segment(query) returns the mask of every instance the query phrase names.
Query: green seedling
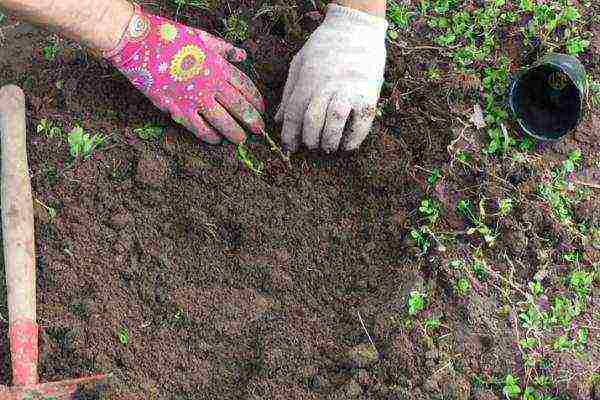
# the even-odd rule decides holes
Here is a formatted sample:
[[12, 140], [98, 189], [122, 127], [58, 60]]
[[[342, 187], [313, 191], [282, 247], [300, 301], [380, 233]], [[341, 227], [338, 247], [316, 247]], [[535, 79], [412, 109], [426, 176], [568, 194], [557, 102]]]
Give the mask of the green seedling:
[[422, 254], [426, 254], [430, 248], [431, 247], [431, 243], [426, 237], [424, 233], [420, 230], [412, 229], [410, 233], [411, 238], [415, 241], [417, 245], [421, 250]]
[[244, 18], [240, 15], [232, 15], [224, 21], [225, 29], [224, 37], [227, 41], [231, 42], [238, 43], [242, 42], [248, 39], [249, 35], [249, 28], [248, 24]]
[[569, 285], [572, 290], [574, 290], [579, 300], [585, 302], [590, 294], [592, 289], [592, 285], [595, 277], [595, 273], [581, 270], [577, 270], [572, 272], [569, 278]]
[[408, 309], [409, 315], [413, 316], [417, 315], [420, 311], [424, 310], [426, 306], [426, 295], [421, 293], [417, 291], [411, 291], [408, 302]]
[[540, 296], [544, 293], [544, 288], [541, 282], [536, 280], [529, 283], [529, 288], [534, 297], [536, 297], [536, 298]]
[[144, 140], [155, 140], [160, 138], [163, 136], [165, 128], [164, 126], [148, 123], [146, 123], [143, 127], [137, 128], [132, 131], [141, 139]]
[[529, 337], [525, 339], [521, 339], [519, 342], [519, 346], [523, 349], [525, 349], [529, 350], [537, 348], [539, 345], [539, 340], [533, 337]]
[[117, 334], [119, 342], [124, 346], [126, 346], [129, 344], [130, 338], [128, 330], [125, 328], [123, 328], [119, 330]]
[[501, 199], [499, 202], [499, 206], [498, 215], [505, 217], [509, 215], [513, 210], [514, 206], [513, 204], [513, 200], [511, 198], [507, 198], [505, 199]]
[[55, 39], [52, 43], [42, 48], [42, 54], [45, 60], [50, 61], [50, 62], [55, 60], [59, 50], [58, 44], [56, 40]]
[[456, 294], [461, 297], [464, 297], [470, 293], [471, 289], [471, 285], [470, 281], [466, 278], [465, 279], [464, 277], [459, 279], [456, 283], [454, 287]]
[[505, 377], [504, 382], [503, 393], [508, 399], [516, 398], [520, 395], [522, 391], [519, 385], [519, 379], [511, 374], [509, 374]]
[[388, 9], [387, 14], [389, 22], [390, 21], [395, 25], [400, 28], [406, 28], [409, 24], [411, 18], [413, 14], [409, 11], [407, 7], [403, 5], [399, 5], [396, 1], [392, 0], [388, 0]]
[[47, 212], [50, 222], [54, 222], [57, 216], [57, 212], [55, 208], [48, 206], [37, 199], [34, 201], [44, 208]]
[[441, 177], [441, 171], [437, 168], [435, 168], [431, 173], [427, 179], [427, 181], [429, 185], [434, 186], [437, 184]]
[[69, 147], [71, 156], [77, 159], [82, 158], [84, 159], [89, 157], [96, 148], [102, 145], [106, 142], [106, 138], [102, 135], [98, 134], [91, 136], [84, 132], [83, 128], [77, 126], [69, 133], [68, 138]]
[[578, 301], [574, 301], [562, 296], [559, 296], [554, 299], [554, 302], [551, 306], [551, 315], [550, 322], [553, 324], [558, 324], [565, 328], [569, 327], [572, 321], [578, 316], [582, 313], [582, 305]]
[[434, 225], [438, 221], [440, 214], [439, 208], [438, 207], [433, 200], [429, 199], [421, 200], [421, 204], [419, 208], [419, 211], [423, 217], [427, 220], [430, 225]]
[[62, 135], [62, 128], [58, 124], [51, 121], [43, 117], [37, 124], [36, 131], [38, 134], [42, 134], [50, 138]]
[[562, 171], [566, 174], [571, 173], [575, 171], [580, 167], [582, 159], [583, 159], [581, 151], [578, 148], [570, 153], [567, 159], [563, 162]]
[[478, 261], [473, 264], [472, 268], [471, 268], [474, 275], [481, 281], [486, 281], [489, 276], [488, 270], [487, 269], [484, 263], [480, 261]]
[[208, 11], [211, 11], [215, 9], [217, 5], [217, 0], [169, 0], [176, 5], [177, 5], [178, 9], [182, 7], [191, 7], [200, 9]]
[[246, 168], [254, 173], [259, 176], [263, 174], [264, 170], [264, 164], [253, 155], [248, 149], [245, 144], [241, 143], [241, 144], [236, 145], [236, 158], [244, 164]]
[[426, 319], [424, 322], [424, 326], [425, 330], [428, 330], [433, 331], [437, 329], [441, 326], [441, 322], [440, 318], [433, 317]]
[[588, 84], [589, 82], [589, 91], [591, 99], [591, 105], [596, 107], [600, 106], [600, 81], [596, 80], [592, 80], [590, 77]]
[[480, 234], [488, 245], [492, 247], [495, 243], [497, 236], [495, 232], [484, 223], [486, 216], [483, 199], [479, 202], [479, 216], [475, 215], [471, 208], [470, 202], [467, 200], [461, 200], [457, 205], [457, 209], [475, 225], [475, 227], [467, 229], [467, 233], [471, 235], [476, 233]]

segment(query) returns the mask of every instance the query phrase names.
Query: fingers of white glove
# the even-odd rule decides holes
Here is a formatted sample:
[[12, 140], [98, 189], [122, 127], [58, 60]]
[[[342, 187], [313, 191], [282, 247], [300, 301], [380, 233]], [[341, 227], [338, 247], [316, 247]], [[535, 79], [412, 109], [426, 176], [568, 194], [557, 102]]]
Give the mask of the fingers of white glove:
[[275, 117], [275, 121], [279, 123], [284, 121], [285, 115], [285, 111], [288, 103], [293, 93], [300, 75], [301, 65], [301, 53], [297, 53], [290, 66], [286, 83], [279, 108]]
[[347, 121], [352, 109], [351, 103], [347, 99], [347, 97], [338, 94], [333, 97], [327, 109], [327, 114], [325, 126], [321, 143], [321, 148], [327, 153], [335, 151], [338, 149], [343, 133]]
[[344, 145], [344, 150], [349, 151], [357, 149], [362, 143], [369, 133], [375, 117], [376, 109], [375, 105], [362, 104], [355, 106], [351, 120], [351, 124], [350, 133]]
[[321, 135], [321, 133], [325, 124], [328, 106], [331, 100], [332, 94], [330, 93], [320, 93], [320, 94], [312, 98], [304, 116], [303, 127], [303, 140], [308, 149], [314, 150], [319, 147]]
[[294, 112], [287, 111], [285, 115], [282, 131], [282, 140], [285, 151], [295, 152], [298, 148], [298, 140], [300, 136], [301, 132], [301, 115]]

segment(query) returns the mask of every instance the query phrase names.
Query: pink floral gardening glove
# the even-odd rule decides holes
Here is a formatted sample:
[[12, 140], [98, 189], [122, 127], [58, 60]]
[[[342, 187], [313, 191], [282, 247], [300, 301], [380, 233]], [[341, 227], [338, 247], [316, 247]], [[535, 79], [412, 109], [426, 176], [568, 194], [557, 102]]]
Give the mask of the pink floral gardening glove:
[[159, 16], [144, 13], [139, 6], [135, 5], [135, 12], [117, 48], [104, 54], [118, 69], [162, 111], [169, 112], [174, 120], [183, 125], [203, 141], [213, 144], [221, 143], [223, 137], [237, 144], [246, 140], [246, 133], [237, 121], [256, 135], [263, 135], [264, 123], [260, 114], [264, 113], [265, 107], [261, 94], [249, 78], [224, 59], [236, 62], [245, 61], [245, 52], [201, 30], [191, 28]]

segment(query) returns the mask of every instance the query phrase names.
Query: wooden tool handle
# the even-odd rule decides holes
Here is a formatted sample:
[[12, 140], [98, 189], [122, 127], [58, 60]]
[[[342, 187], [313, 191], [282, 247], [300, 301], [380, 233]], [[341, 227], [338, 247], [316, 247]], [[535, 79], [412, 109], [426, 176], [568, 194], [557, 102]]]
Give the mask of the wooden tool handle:
[[11, 324], [18, 320], [26, 319], [36, 321], [36, 294], [34, 228], [33, 207], [26, 148], [26, 129], [24, 93], [18, 86], [9, 85], [0, 89], [0, 123], [1, 145], [1, 196], [4, 260], [8, 297], [9, 319]]
[[10, 85], [0, 89], [1, 178], [1, 199], [4, 260], [7, 288], [9, 316], [9, 334], [14, 385], [19, 386], [33, 385], [38, 382], [37, 370], [38, 354], [38, 327], [36, 323], [36, 278], [33, 207], [26, 148], [26, 127], [24, 94], [19, 87]]

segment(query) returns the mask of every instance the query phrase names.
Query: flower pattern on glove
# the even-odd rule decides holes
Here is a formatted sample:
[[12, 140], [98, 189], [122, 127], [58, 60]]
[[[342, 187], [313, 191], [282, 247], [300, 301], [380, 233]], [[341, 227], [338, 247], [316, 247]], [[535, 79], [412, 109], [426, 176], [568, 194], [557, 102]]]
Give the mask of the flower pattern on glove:
[[112, 51], [103, 55], [160, 109], [171, 114], [172, 118], [193, 132], [200, 138], [210, 143], [220, 143], [224, 137], [234, 142], [242, 142], [246, 138], [244, 127], [254, 134], [259, 135], [264, 131], [264, 124], [260, 115], [264, 110], [264, 103], [258, 90], [246, 75], [229, 63], [226, 59], [239, 62], [246, 58], [245, 52], [201, 30], [195, 29], [159, 16], [145, 13], [136, 4], [134, 14], [118, 46]]

